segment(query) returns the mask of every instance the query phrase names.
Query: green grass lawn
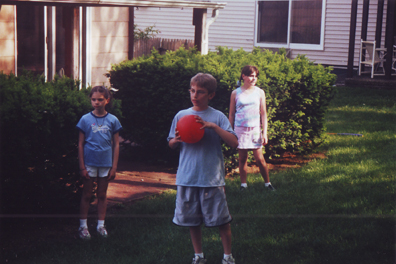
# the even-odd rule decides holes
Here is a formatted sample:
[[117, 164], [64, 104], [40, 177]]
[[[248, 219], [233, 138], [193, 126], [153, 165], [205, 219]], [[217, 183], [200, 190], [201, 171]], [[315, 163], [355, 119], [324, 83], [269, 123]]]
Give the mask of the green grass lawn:
[[[328, 158], [314, 160], [302, 168], [273, 172], [269, 175], [277, 192], [264, 191], [262, 176], [254, 174], [248, 176], [249, 189], [245, 192], [239, 192], [239, 179], [228, 179], [226, 188], [229, 207], [234, 219], [232, 223], [233, 243], [233, 254], [238, 264], [302, 263], [395, 264], [395, 219], [396, 131], [396, 91], [338, 87], [339, 92], [331, 103], [326, 119], [328, 133], [359, 133], [365, 137], [334, 135], [329, 135], [319, 151], [325, 153]], [[91, 241], [83, 242], [59, 228], [59, 233], [50, 239], [32, 241], [32, 246], [6, 253], [4, 257], [10, 263], [130, 263], [142, 264], [173, 263], [191, 263], [193, 252], [188, 229], [175, 226], [171, 222], [174, 209], [175, 191], [170, 191], [159, 196], [136, 203], [108, 216], [106, 222], [110, 237], [104, 240], [93, 234]], [[204, 252], [209, 263], [221, 263], [223, 251], [217, 229], [203, 228]], [[69, 219], [73, 224], [78, 225], [78, 219]]]

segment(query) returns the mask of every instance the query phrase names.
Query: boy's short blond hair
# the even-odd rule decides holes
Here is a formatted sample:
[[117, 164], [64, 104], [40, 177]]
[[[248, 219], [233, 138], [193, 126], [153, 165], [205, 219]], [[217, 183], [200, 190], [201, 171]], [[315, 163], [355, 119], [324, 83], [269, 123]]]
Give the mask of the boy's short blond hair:
[[191, 78], [190, 85], [195, 85], [201, 88], [203, 88], [207, 89], [208, 93], [210, 94], [215, 92], [217, 87], [217, 82], [215, 78], [210, 74], [204, 73], [198, 73], [193, 77]]

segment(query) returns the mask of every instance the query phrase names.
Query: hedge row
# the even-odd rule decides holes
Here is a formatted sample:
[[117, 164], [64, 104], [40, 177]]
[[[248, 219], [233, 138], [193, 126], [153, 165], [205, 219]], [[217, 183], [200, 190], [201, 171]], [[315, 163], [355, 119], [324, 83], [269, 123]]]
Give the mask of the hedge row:
[[3, 213], [59, 212], [64, 213], [69, 210], [74, 210], [79, 203], [77, 193], [80, 189], [80, 185], [78, 172], [77, 147], [78, 132], [75, 127], [81, 116], [92, 109], [88, 95], [89, 89], [79, 89], [79, 83], [69, 78], [57, 78], [52, 82], [45, 82], [43, 77], [26, 74], [21, 76], [7, 75], [0, 73], [0, 117], [1, 139], [0, 143], [1, 153], [1, 170], [1, 209]]
[[[267, 158], [279, 155], [286, 151], [297, 153], [311, 152], [321, 142], [324, 130], [324, 116], [327, 106], [333, 95], [334, 89], [335, 75], [331, 73], [331, 68], [315, 65], [302, 55], [293, 60], [287, 59], [284, 52], [274, 54], [270, 52], [256, 49], [251, 52], [221, 48], [204, 56], [193, 49], [189, 50], [181, 49], [161, 55], [155, 51], [150, 56], [114, 65], [110, 73], [112, 86], [120, 90], [116, 95], [122, 102], [116, 100], [112, 112], [119, 117], [124, 128], [120, 136], [134, 143], [132, 154], [147, 161], [176, 164], [178, 153], [169, 148], [166, 140], [173, 117], [180, 110], [191, 106], [188, 89], [191, 77], [200, 72], [210, 73], [218, 80], [218, 87], [215, 98], [209, 104], [228, 115], [229, 99], [244, 65], [250, 64], [258, 66], [260, 73], [257, 85], [266, 91], [269, 122], [269, 143], [264, 150]], [[74, 128], [81, 116], [92, 109], [88, 97], [89, 89], [79, 89], [79, 83], [69, 78], [57, 78], [51, 82], [45, 82], [42, 77], [29, 75], [14, 76], [0, 73], [0, 141], [1, 209], [3, 213], [56, 212], [64, 213], [70, 210], [75, 211], [78, 205], [80, 185], [78, 172], [77, 149], [77, 130]], [[228, 168], [232, 168], [236, 161], [235, 150], [223, 146]]]
[[[191, 106], [188, 90], [191, 77], [200, 72], [211, 73], [217, 80], [218, 86], [215, 98], [209, 104], [228, 115], [229, 102], [231, 91], [235, 89], [242, 67], [246, 65], [256, 65], [260, 72], [257, 85], [265, 90], [267, 103], [269, 126], [269, 143], [264, 150], [267, 158], [276, 157], [287, 151], [295, 153], [309, 153], [323, 140], [324, 124], [324, 115], [334, 92], [333, 86], [337, 77], [331, 73], [331, 68], [313, 64], [305, 56], [298, 56], [294, 61], [287, 58], [283, 49], [280, 53], [274, 53], [256, 48], [251, 52], [247, 52], [241, 49], [236, 51], [226, 48], [219, 47], [217, 51], [203, 56], [194, 49], [186, 50], [182, 48], [178, 50], [161, 55], [156, 50], [149, 56], [130, 61], [125, 61], [112, 67], [110, 74], [112, 86], [119, 89], [119, 95], [122, 99], [122, 107], [124, 115], [122, 122], [125, 129], [122, 136], [141, 147], [135, 148], [141, 157], [155, 161], [174, 162], [178, 155], [169, 149], [166, 140], [172, 119], [178, 111]], [[226, 157], [230, 167], [234, 165], [236, 152], [224, 147]]]

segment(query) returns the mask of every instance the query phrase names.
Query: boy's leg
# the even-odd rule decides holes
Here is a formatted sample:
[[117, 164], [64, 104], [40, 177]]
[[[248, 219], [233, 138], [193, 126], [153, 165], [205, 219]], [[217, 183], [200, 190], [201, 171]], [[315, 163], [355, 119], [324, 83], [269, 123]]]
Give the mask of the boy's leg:
[[190, 234], [191, 238], [195, 253], [198, 254], [203, 252], [202, 247], [202, 235], [201, 226], [196, 226], [188, 228], [190, 229]]
[[98, 220], [105, 220], [106, 213], [107, 207], [107, 194], [108, 182], [107, 178], [103, 177], [99, 177], [98, 180], [97, 194], [98, 202]]
[[260, 149], [254, 149], [253, 152], [254, 157], [258, 166], [260, 170], [260, 172], [266, 184], [270, 182], [269, 176], [269, 172], [268, 167], [264, 158], [261, 147]]
[[80, 208], [80, 219], [87, 219], [90, 203], [91, 198], [92, 196], [93, 184], [93, 180], [92, 178], [90, 179], [89, 180], [84, 178], [82, 196], [81, 195]]
[[245, 183], [246, 185], [247, 179], [247, 168], [248, 150], [246, 149], [238, 149], [239, 157], [239, 167], [240, 177], [241, 183]]
[[224, 252], [224, 254], [230, 255], [231, 253], [231, 242], [232, 238], [231, 231], [231, 227], [230, 223], [228, 223], [219, 227], [219, 231], [223, 246]]

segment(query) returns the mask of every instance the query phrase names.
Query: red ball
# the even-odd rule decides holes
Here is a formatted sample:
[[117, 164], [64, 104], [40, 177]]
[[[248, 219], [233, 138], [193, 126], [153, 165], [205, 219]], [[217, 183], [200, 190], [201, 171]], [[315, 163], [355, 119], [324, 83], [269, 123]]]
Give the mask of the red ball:
[[179, 133], [180, 136], [182, 141], [188, 143], [195, 143], [201, 140], [204, 134], [204, 129], [199, 129], [203, 126], [202, 125], [201, 123], [196, 122], [196, 119], [194, 115], [188, 115], [184, 116], [178, 120], [176, 128]]

